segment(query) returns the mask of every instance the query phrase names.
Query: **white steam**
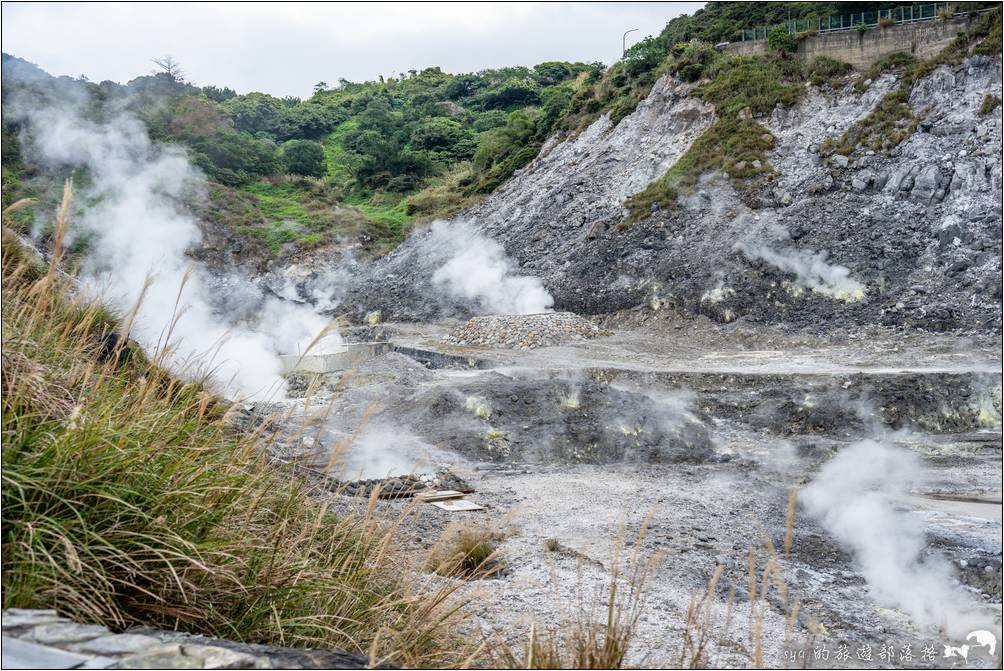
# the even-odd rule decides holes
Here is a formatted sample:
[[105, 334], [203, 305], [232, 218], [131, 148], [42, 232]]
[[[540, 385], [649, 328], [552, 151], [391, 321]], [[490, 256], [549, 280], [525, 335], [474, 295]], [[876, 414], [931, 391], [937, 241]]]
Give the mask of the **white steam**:
[[910, 514], [907, 500], [909, 492], [923, 482], [925, 475], [921, 462], [913, 453], [869, 439], [854, 444], [842, 450], [822, 467], [814, 480], [798, 496], [806, 511], [843, 545], [851, 551], [876, 600], [883, 605], [901, 608], [921, 627], [943, 628], [952, 636], [964, 635], [980, 623], [974, 602], [955, 585], [949, 563], [937, 555], [925, 556], [926, 543], [922, 522]]
[[432, 464], [434, 455], [438, 456], [435, 448], [402, 427], [393, 424], [377, 423], [367, 425], [356, 439], [342, 452], [338, 455], [338, 468], [341, 469], [340, 478], [348, 480], [370, 479], [392, 477], [408, 474], [432, 474], [435, 470]]
[[487, 313], [506, 314], [531, 314], [551, 311], [554, 300], [538, 277], [514, 275], [513, 263], [501, 245], [481, 234], [466, 221], [449, 222], [438, 220], [433, 223], [428, 244], [436, 253], [447, 255], [447, 260], [433, 273], [432, 284], [451, 296], [477, 302]]
[[[242, 323], [236, 326], [214, 310], [206, 276], [186, 256], [186, 250], [200, 241], [200, 228], [184, 205], [204, 191], [204, 179], [179, 148], [153, 144], [141, 122], [126, 114], [98, 124], [82, 118], [70, 107], [30, 110], [32, 148], [38, 161], [54, 166], [87, 168], [90, 184], [79, 201], [86, 203], [74, 226], [89, 234], [87, 256], [79, 276], [86, 290], [103, 293], [105, 299], [126, 314], [136, 302], [150, 273], [155, 276], [144, 296], [131, 334], [147, 349], [163, 348], [174, 314], [181, 314], [171, 334], [169, 363], [177, 370], [210, 369], [223, 392], [258, 397], [282, 392], [278, 353], [301, 351], [327, 322], [308, 307], [265, 297], [242, 281], [231, 278], [226, 281], [244, 285], [235, 288], [253, 297], [257, 304], [243, 307]], [[340, 346], [336, 335], [321, 346], [330, 349]]]
[[827, 263], [827, 253], [789, 248], [775, 249], [763, 244], [740, 242], [734, 246], [748, 258], [762, 260], [786, 272], [794, 274], [801, 285], [819, 293], [850, 302], [863, 299], [865, 291], [864, 285], [850, 277], [850, 270], [844, 266]]

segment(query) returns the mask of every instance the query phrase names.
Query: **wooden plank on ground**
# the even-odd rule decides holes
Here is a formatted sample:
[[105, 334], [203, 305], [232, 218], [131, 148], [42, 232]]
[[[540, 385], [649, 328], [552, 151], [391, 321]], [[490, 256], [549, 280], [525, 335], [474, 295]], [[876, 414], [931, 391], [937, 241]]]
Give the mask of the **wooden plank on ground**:
[[449, 512], [457, 512], [483, 510], [484, 507], [470, 501], [463, 499], [452, 499], [448, 500], [429, 502], [433, 505]]
[[428, 502], [452, 499], [462, 498], [464, 494], [462, 492], [454, 490], [438, 490], [440, 491], [423, 492], [416, 495], [416, 498]]

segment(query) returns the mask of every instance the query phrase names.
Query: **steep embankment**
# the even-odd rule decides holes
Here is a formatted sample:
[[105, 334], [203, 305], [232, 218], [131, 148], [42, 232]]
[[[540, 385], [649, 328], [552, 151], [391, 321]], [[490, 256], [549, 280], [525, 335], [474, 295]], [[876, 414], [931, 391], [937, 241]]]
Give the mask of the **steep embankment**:
[[[555, 308], [597, 314], [646, 303], [655, 309], [668, 304], [724, 322], [742, 318], [758, 322], [837, 327], [866, 323], [984, 331], [1000, 330], [1001, 124], [999, 110], [981, 111], [986, 95], [1001, 95], [1001, 59], [976, 55], [956, 65], [940, 65], [914, 83], [905, 102], [918, 123], [893, 127], [907, 138], [891, 149], [871, 149], [863, 140], [844, 155], [831, 152], [847, 130], [867, 139], [869, 128], [889, 132], [871, 112], [885, 104], [907, 74], [883, 74], [858, 93], [849, 77], [833, 88], [811, 86], [795, 108], [776, 107], [762, 122], [776, 138], [768, 158], [775, 171], [768, 179], [739, 185], [716, 174], [707, 175], [695, 191], [672, 204], [656, 204], [645, 220], [629, 225], [624, 201], [664, 173], [716, 119], [714, 108], [693, 95], [691, 87], [666, 74], [633, 113], [614, 126], [604, 115], [574, 140], [547, 144], [533, 162], [482, 203], [460, 214], [505, 247], [526, 273], [538, 275], [555, 298]], [[431, 273], [438, 259], [421, 232], [356, 278], [345, 304], [404, 320], [466, 313], [472, 306], [454, 301], [432, 300]]]

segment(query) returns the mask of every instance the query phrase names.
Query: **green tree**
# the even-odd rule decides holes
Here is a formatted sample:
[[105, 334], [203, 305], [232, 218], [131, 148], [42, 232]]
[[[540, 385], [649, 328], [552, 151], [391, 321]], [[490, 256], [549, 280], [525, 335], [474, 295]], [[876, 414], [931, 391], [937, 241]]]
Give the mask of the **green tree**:
[[666, 49], [662, 41], [651, 37], [646, 37], [629, 48], [623, 58], [626, 70], [629, 75], [634, 76], [655, 69], [666, 56]]
[[771, 30], [768, 36], [768, 45], [771, 50], [786, 53], [794, 53], [797, 49], [797, 41], [785, 26], [777, 26]]
[[267, 94], [255, 92], [230, 98], [224, 104], [224, 108], [234, 121], [235, 128], [251, 134], [264, 133], [274, 136], [281, 126], [283, 119], [283, 104], [279, 99]]
[[214, 180], [232, 186], [248, 183], [261, 177], [277, 174], [281, 166], [276, 145], [271, 141], [257, 139], [245, 133], [231, 131], [219, 133], [212, 137], [198, 136], [184, 136], [179, 139], [192, 148], [193, 161]]
[[486, 109], [512, 109], [537, 104], [540, 100], [540, 90], [537, 84], [530, 78], [524, 78], [520, 79], [512, 78], [490, 89], [479, 96], [481, 105]]
[[458, 122], [444, 117], [434, 117], [420, 123], [411, 133], [410, 143], [413, 149], [426, 150], [444, 153], [455, 159], [466, 159], [472, 156], [477, 146], [473, 133]]
[[552, 61], [539, 64], [533, 68], [536, 79], [542, 86], [551, 86], [559, 83], [570, 77], [572, 73], [572, 67], [570, 63]]
[[326, 173], [326, 167], [324, 151], [319, 143], [308, 140], [290, 140], [282, 145], [282, 160], [287, 173], [296, 175], [322, 178]]
[[222, 88], [211, 85], [202, 87], [202, 93], [210, 100], [218, 103], [222, 103], [237, 96], [236, 92], [232, 89], [228, 87], [222, 87]]

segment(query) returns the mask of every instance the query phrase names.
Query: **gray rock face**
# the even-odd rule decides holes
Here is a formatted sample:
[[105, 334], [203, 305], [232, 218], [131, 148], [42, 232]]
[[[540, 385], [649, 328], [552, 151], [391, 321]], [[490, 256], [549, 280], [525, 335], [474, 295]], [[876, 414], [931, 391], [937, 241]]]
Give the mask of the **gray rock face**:
[[939, 168], [934, 165], [929, 165], [922, 169], [919, 173], [910, 192], [910, 196], [913, 200], [924, 203], [930, 202], [934, 195], [938, 187], [940, 179]]
[[[670, 305], [722, 321], [745, 320], [819, 328], [842, 328], [856, 324], [879, 323], [929, 329], [1000, 330], [1001, 305], [986, 288], [1001, 284], [1001, 120], [978, 115], [984, 95], [1001, 93], [1000, 61], [972, 58], [961, 69], [938, 68], [916, 86], [908, 105], [924, 119], [916, 132], [887, 155], [862, 149], [848, 158], [837, 155], [821, 161], [818, 147], [864, 117], [898, 83], [894, 75], [882, 75], [861, 95], [849, 88], [827, 94], [812, 88], [798, 107], [775, 110], [766, 123], [777, 142], [768, 160], [780, 172], [769, 184], [739, 193], [721, 176], [707, 175], [696, 193], [654, 208], [646, 220], [627, 226], [623, 202], [669, 168], [714, 119], [713, 109], [688, 95], [689, 87], [665, 76], [638, 109], [615, 126], [603, 117], [575, 139], [549, 143], [526, 169], [462, 216], [504, 247], [523, 273], [539, 276], [555, 299], [555, 309], [591, 314], [644, 305]], [[423, 262], [421, 233], [357, 276], [341, 307], [360, 313], [379, 308], [388, 319], [427, 319], [446, 315], [469, 316], [475, 309], [431, 298], [427, 277], [435, 270]], [[846, 276], [864, 288], [861, 296], [818, 290], [821, 280], [805, 269], [822, 259], [822, 272]], [[958, 217], [962, 243], [946, 249], [932, 233], [949, 216]], [[752, 257], [738, 248], [762, 250]]]

